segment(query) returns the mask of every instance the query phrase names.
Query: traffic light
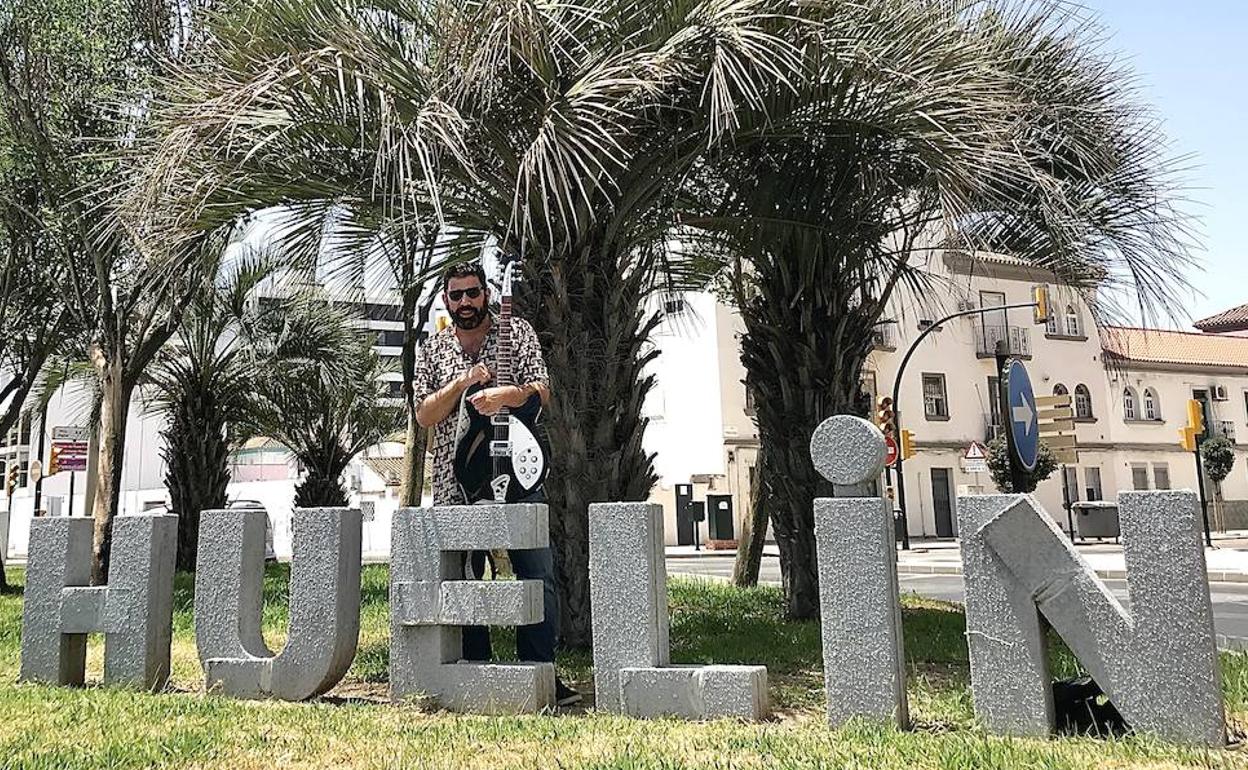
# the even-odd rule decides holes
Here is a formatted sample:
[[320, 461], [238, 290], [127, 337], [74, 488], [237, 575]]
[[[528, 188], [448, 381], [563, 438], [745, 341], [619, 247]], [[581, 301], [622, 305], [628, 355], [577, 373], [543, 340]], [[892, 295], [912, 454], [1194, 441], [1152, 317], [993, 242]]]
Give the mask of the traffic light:
[[1202, 401], [1195, 399], [1190, 399], [1187, 406], [1188, 418], [1188, 426], [1196, 437], [1205, 433], [1204, 407]]
[[902, 460], [910, 459], [914, 455], [915, 451], [913, 445], [913, 435], [910, 430], [902, 429], [899, 435], [899, 443], [898, 452]]
[[46, 476], [52, 476], [59, 472], [61, 448], [58, 444], [53, 444], [50, 451], [50, 454], [45, 473]]
[[1180, 444], [1186, 451], [1195, 451], [1198, 445], [1199, 437], [1205, 433], [1204, 404], [1198, 399], [1190, 399], [1187, 403], [1187, 425], [1179, 431], [1180, 437]]
[[877, 407], [875, 417], [875, 423], [886, 437], [892, 437], [895, 432], [895, 416], [894, 403], [891, 397], [883, 396], [877, 397]]
[[1049, 318], [1048, 291], [1046, 286], [1033, 286], [1034, 318], [1036, 324], [1046, 324]]
[[19, 464], [15, 462], [10, 464], [8, 471], [8, 475], [6, 485], [8, 497], [12, 497], [18, 484], [20, 473]]

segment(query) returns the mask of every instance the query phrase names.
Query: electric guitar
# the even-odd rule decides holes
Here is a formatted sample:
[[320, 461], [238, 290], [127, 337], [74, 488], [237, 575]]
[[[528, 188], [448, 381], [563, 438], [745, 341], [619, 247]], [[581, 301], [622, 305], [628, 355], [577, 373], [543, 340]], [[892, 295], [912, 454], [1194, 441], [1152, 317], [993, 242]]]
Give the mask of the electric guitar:
[[[479, 383], [468, 388], [461, 398], [453, 471], [468, 503], [514, 503], [528, 496], [542, 484], [548, 472], [549, 445], [537, 427], [542, 413], [541, 395], [535, 393], [519, 408], [503, 408], [493, 416], [482, 415], [468, 400], [472, 395], [485, 389], [487, 385]], [[512, 337], [511, 333], [513, 260], [505, 266], [498, 321], [497, 364], [494, 386], [514, 386]]]

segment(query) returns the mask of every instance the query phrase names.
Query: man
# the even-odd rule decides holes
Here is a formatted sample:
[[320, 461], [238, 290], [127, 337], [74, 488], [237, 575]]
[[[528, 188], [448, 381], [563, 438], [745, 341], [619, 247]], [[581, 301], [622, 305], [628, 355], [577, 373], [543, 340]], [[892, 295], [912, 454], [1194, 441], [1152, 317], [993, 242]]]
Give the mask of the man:
[[[454, 476], [455, 431], [462, 394], [475, 383], [491, 384], [497, 365], [497, 325], [488, 310], [490, 296], [483, 269], [478, 262], [453, 266], [443, 275], [443, 300], [453, 324], [433, 335], [423, 345], [417, 357], [413, 387], [418, 405], [415, 417], [422, 427], [433, 428], [432, 489], [433, 505], [455, 505], [467, 503]], [[493, 415], [503, 407], [518, 408], [536, 393], [544, 406], [550, 402], [549, 379], [536, 334], [525, 320], [512, 318], [513, 385], [487, 387], [472, 396], [471, 404], [484, 415]], [[551, 548], [508, 551], [517, 579], [542, 580], [544, 588], [544, 620], [539, 623], [516, 628], [517, 655], [522, 661], [553, 662], [559, 622], [559, 602]], [[463, 628], [463, 653], [466, 660], [490, 660], [491, 654], [489, 631], [483, 627]], [[580, 702], [581, 695], [556, 678], [556, 701], [561, 706]], [[540, 489], [525, 502], [541, 502], [544, 498]]]

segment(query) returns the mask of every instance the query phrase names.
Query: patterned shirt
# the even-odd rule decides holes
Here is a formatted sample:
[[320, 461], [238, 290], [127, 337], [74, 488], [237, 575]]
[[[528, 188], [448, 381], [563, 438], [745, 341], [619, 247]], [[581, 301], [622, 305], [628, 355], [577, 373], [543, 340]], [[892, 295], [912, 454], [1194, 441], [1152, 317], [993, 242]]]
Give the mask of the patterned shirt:
[[[483, 363], [493, 372], [497, 371], [498, 317], [492, 315], [490, 327], [479, 356], [475, 359], [462, 348], [455, 334], [455, 327], [451, 325], [430, 336], [418, 352], [416, 357], [413, 387], [417, 404], [430, 395], [450, 383], [477, 363]], [[448, 416], [434, 427], [432, 458], [432, 497], [434, 505], [452, 505], [466, 502], [453, 470], [457, 424], [461, 410], [458, 404]], [[510, 324], [513, 352], [512, 370], [513, 384], [520, 385], [539, 382], [548, 386], [549, 379], [537, 337], [530, 324], [514, 316]], [[492, 387], [496, 384], [492, 379], [486, 387]]]

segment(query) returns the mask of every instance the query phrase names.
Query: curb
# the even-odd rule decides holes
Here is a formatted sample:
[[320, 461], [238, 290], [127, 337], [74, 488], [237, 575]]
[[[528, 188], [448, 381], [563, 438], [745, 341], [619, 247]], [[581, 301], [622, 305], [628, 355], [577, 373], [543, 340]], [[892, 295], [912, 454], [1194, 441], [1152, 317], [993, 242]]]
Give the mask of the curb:
[[[962, 568], [958, 566], [911, 564], [898, 564], [898, 574], [962, 576]], [[1212, 582], [1248, 583], [1248, 573], [1232, 571], [1215, 570], [1207, 572], [1207, 581]], [[1119, 569], [1099, 569], [1095, 571], [1098, 577], [1105, 579], [1122, 580], [1127, 579], [1127, 571]]]

